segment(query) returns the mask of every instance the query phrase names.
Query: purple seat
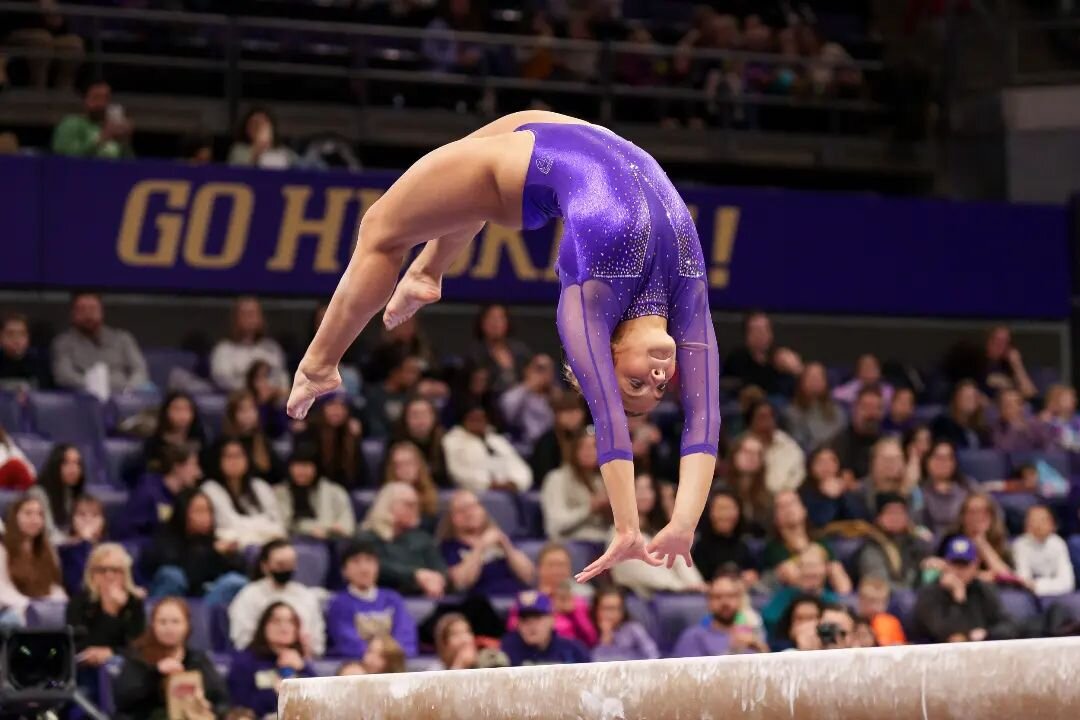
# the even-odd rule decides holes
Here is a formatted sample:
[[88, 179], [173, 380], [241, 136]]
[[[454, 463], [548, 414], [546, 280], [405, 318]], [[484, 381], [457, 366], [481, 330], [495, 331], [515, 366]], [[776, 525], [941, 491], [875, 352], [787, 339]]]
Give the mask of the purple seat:
[[373, 474], [378, 475], [383, 467], [383, 462], [386, 446], [385, 440], [381, 438], [366, 438], [362, 440], [362, 449], [367, 466]]
[[179, 368], [195, 374], [200, 359], [194, 352], [165, 348], [156, 348], [144, 350], [144, 357], [147, 363], [150, 377], [156, 386], [164, 390], [168, 387], [169, 377], [173, 369]]
[[124, 660], [122, 656], [114, 656], [98, 669], [98, 707], [108, 717], [114, 717], [116, 710], [113, 683], [122, 669]]
[[670, 594], [662, 593], [656, 595], [653, 600], [659, 630], [657, 639], [661, 650], [665, 654], [671, 651], [683, 630], [700, 622], [708, 612], [705, 596], [701, 594]]
[[528, 491], [517, 495], [519, 507], [519, 516], [521, 520], [521, 536], [531, 538], [544, 536], [542, 508], [538, 491]]
[[944, 409], [942, 405], [933, 404], [929, 405], [921, 405], [916, 407], [913, 416], [916, 424], [929, 424], [937, 417], [942, 414]]
[[1005, 521], [1010, 533], [1022, 532], [1025, 515], [1033, 505], [1044, 504], [1044, 500], [1033, 493], [1022, 492], [1020, 493], [992, 493], [993, 497], [997, 501], [1003, 512]]
[[137, 440], [129, 438], [107, 438], [104, 443], [107, 476], [109, 481], [116, 486], [130, 486], [137, 480], [138, 472], [144, 469], [137, 466], [142, 456], [143, 444]]
[[492, 596], [488, 598], [495, 612], [505, 621], [508, 617], [511, 609], [516, 601], [515, 597], [509, 596]]
[[766, 544], [765, 538], [746, 537], [747, 548], [756, 567], [760, 567], [762, 563]]
[[38, 436], [29, 434], [20, 434], [12, 437], [16, 444], [24, 453], [40, 474], [41, 470], [42, 471], [53, 446], [52, 442]]
[[226, 396], [221, 394], [202, 394], [195, 396], [195, 401], [204, 426], [212, 436], [220, 435], [225, 414], [227, 400]]
[[404, 601], [406, 609], [409, 615], [417, 624], [421, 623], [433, 613], [437, 605], [436, 601], [423, 597], [405, 597]]
[[229, 653], [234, 652], [230, 634], [230, 623], [227, 606], [217, 605], [210, 608], [209, 616], [210, 626], [210, 647], [214, 653]]
[[626, 594], [626, 606], [628, 618], [641, 624], [651, 637], [655, 639], [659, 637], [660, 633], [659, 624], [653, 606], [634, 594]]
[[604, 552], [605, 548], [603, 544], [581, 541], [570, 541], [565, 543], [566, 547], [570, 554], [572, 573], [576, 573], [580, 571], [599, 557]]
[[354, 490], [351, 495], [355, 515], [358, 521], [362, 521], [366, 515], [374, 500], [376, 493], [374, 490]]
[[115, 397], [111, 398], [105, 409], [106, 427], [109, 432], [113, 431], [123, 422], [147, 410], [156, 409], [161, 401], [161, 396], [156, 392], [138, 392], [134, 393], [124, 393]]
[[1080, 577], [1080, 534], [1076, 535], [1073, 535], [1067, 538], [1067, 543], [1074, 571], [1077, 577]]
[[489, 491], [481, 494], [479, 499], [491, 519], [510, 537], [516, 537], [521, 535], [521, 525], [517, 499], [513, 494], [499, 491]]
[[233, 659], [233, 655], [232, 651], [214, 651], [210, 656], [215, 668], [223, 678], [227, 678], [230, 670]]
[[321, 677], [328, 677], [335, 676], [338, 668], [345, 661], [340, 658], [313, 658], [310, 662], [316, 676]]
[[444, 669], [442, 663], [437, 656], [427, 655], [423, 655], [406, 660], [406, 668], [407, 672], [425, 672]]
[[1038, 460], [1042, 460], [1053, 467], [1064, 476], [1068, 477], [1070, 473], [1070, 462], [1067, 454], [1064, 450], [1054, 449], [1030, 452], [1016, 452], [1008, 454], [1011, 467], [1017, 467], [1028, 464], [1033, 464]]
[[24, 428], [24, 417], [23, 410], [12, 393], [6, 392], [0, 392], [0, 427], [9, 433], [16, 433], [21, 432]]
[[325, 542], [314, 540], [305, 540], [297, 539], [293, 544], [297, 554], [297, 563], [295, 579], [299, 582], [312, 587], [325, 587], [329, 570], [330, 560], [329, 550]]
[[967, 449], [958, 451], [957, 456], [959, 468], [965, 474], [980, 482], [1005, 479], [1008, 475], [1009, 469], [1007, 457], [1004, 453], [993, 449]]
[[108, 528], [123, 528], [126, 522], [125, 513], [129, 496], [128, 492], [108, 485], [95, 484], [87, 488], [87, 493], [102, 502]]
[[1043, 602], [1046, 607], [1055, 606], [1061, 607], [1067, 612], [1068, 616], [1074, 620], [1080, 621], [1080, 592], [1075, 592], [1052, 598], [1042, 598]]
[[854, 570], [856, 557], [864, 544], [863, 538], [832, 537], [828, 537], [827, 542], [837, 560], [840, 561], [850, 574]]
[[9, 490], [0, 490], [0, 517], [6, 516], [7, 508], [17, 500], [23, 493], [19, 491]]
[[100, 447], [104, 440], [104, 419], [102, 406], [96, 399], [88, 395], [62, 392], [32, 392], [29, 398], [29, 408], [33, 426], [36, 432], [55, 441], [71, 443], [94, 448]]
[[916, 592], [912, 590], [900, 590], [892, 592], [890, 600], [889, 612], [896, 616], [900, 621], [906, 633], [910, 634], [913, 624], [915, 607], [917, 596]]
[[66, 623], [66, 617], [67, 601], [49, 600], [32, 600], [26, 614], [27, 626], [33, 628], [44, 628], [63, 627]]
[[[211, 608], [200, 598], [186, 598], [190, 613], [190, 633], [188, 643], [189, 647], [207, 652], [211, 651]], [[152, 616], [153, 609], [159, 600], [150, 599], [145, 602], [145, 612], [148, 619]]]
[[1001, 589], [999, 593], [1004, 610], [1015, 621], [1021, 622], [1038, 614], [1039, 610], [1036, 598], [1029, 591], [1014, 589]]
[[518, 548], [535, 563], [538, 559], [541, 549], [549, 542], [545, 539], [523, 539], [514, 541], [514, 545]]

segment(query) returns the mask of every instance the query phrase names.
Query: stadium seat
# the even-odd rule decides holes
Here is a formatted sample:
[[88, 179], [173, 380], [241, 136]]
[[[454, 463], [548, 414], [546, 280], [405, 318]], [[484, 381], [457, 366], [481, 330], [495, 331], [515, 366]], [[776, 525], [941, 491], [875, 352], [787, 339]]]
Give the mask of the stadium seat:
[[98, 468], [97, 461], [102, 459], [102, 448], [105, 435], [102, 405], [90, 395], [56, 392], [35, 392], [30, 394], [29, 405], [33, 429], [40, 434], [54, 441], [76, 444], [87, 451], [87, 457], [95, 460], [94, 470]]
[[108, 717], [114, 717], [116, 710], [113, 688], [113, 682], [123, 668], [123, 656], [115, 655], [99, 668], [97, 673], [98, 689], [98, 708]]
[[850, 575], [854, 576], [854, 572], [857, 556], [864, 544], [864, 540], [860, 538], [834, 537], [830, 537], [826, 539], [835, 557], [844, 567]]
[[24, 453], [40, 474], [41, 470], [42, 471], [53, 446], [53, 442], [35, 435], [25, 434], [12, 436], [16, 444]]
[[22, 494], [21, 492], [12, 490], [0, 490], [0, 517], [2, 517], [6, 514], [8, 507], [16, 501]]
[[220, 434], [225, 413], [227, 400], [226, 396], [221, 394], [202, 394], [194, 396], [195, 401], [204, 426], [209, 434], [214, 437]]
[[228, 653], [233, 651], [230, 633], [230, 623], [227, 606], [219, 605], [210, 608], [209, 616], [210, 628], [210, 648], [215, 653]]
[[535, 538], [533, 539], [523, 539], [514, 541], [514, 545], [519, 549], [535, 563], [538, 559], [541, 549], [549, 542], [545, 539], [541, 538]]
[[935, 418], [942, 414], [944, 407], [936, 404], [929, 405], [921, 405], [916, 407], [914, 413], [914, 420], [916, 425], [923, 424], [929, 425]]
[[657, 640], [661, 650], [665, 655], [671, 651], [683, 629], [698, 623], [708, 613], [705, 596], [701, 594], [670, 594], [662, 593], [656, 595], [653, 600], [659, 630]]
[[572, 572], [575, 574], [591, 563], [603, 553], [605, 549], [604, 544], [581, 541], [570, 541], [565, 544], [570, 555]]
[[139, 461], [142, 457], [143, 443], [136, 439], [115, 437], [106, 439], [104, 444], [107, 476], [110, 483], [120, 487], [133, 486], [138, 479], [137, 474]]
[[66, 623], [67, 600], [32, 600], [26, 614], [27, 626], [31, 628], [44, 628], [63, 627]]
[[167, 348], [152, 348], [144, 350], [144, 357], [147, 363], [150, 376], [154, 384], [163, 392], [169, 388], [169, 377], [175, 367], [195, 374], [200, 360], [195, 353], [183, 350]]
[[517, 495], [517, 499], [519, 506], [519, 515], [521, 520], [520, 537], [529, 538], [544, 537], [542, 508], [538, 491], [528, 491]]
[[428, 598], [422, 597], [406, 597], [404, 600], [406, 609], [409, 615], [419, 625], [434, 612], [437, 606], [437, 602]]
[[1068, 594], [1052, 598], [1043, 598], [1043, 607], [1048, 609], [1049, 607], [1056, 606], [1063, 608], [1074, 621], [1080, 621], [1080, 592], [1074, 592]]
[[1067, 453], [1062, 450], [1053, 449], [1040, 451], [1010, 453], [1009, 458], [1010, 467], [1015, 468], [1023, 465], [1032, 464], [1041, 459], [1053, 467], [1064, 476], [1068, 477], [1070, 473], [1070, 463]]
[[521, 526], [518, 501], [512, 493], [496, 491], [481, 493], [479, 500], [491, 519], [510, 537], [518, 537], [521, 533]]
[[1019, 493], [991, 493], [1002, 509], [1009, 533], [1014, 535], [1022, 532], [1024, 520], [1027, 511], [1030, 507], [1044, 502], [1043, 499], [1032, 493], [1023, 492]]
[[626, 603], [627, 617], [641, 624], [651, 637], [655, 638], [659, 636], [660, 628], [655, 610], [652, 605], [641, 598], [635, 595], [627, 593], [626, 598]]
[[6, 392], [0, 392], [0, 427], [10, 434], [18, 433], [24, 431], [24, 424], [23, 420], [24, 416], [23, 410], [12, 393]]
[[129, 497], [128, 492], [109, 485], [94, 484], [87, 488], [88, 494], [98, 499], [103, 505], [107, 527], [120, 529], [126, 527], [126, 521], [125, 514]]
[[386, 447], [385, 440], [380, 438], [366, 438], [362, 440], [362, 448], [365, 461], [369, 470], [373, 476], [378, 476], [383, 466], [384, 451]]
[[1067, 543], [1071, 559], [1076, 577], [1080, 578], [1080, 534], [1067, 537]]
[[889, 612], [896, 616], [900, 621], [906, 633], [910, 636], [913, 625], [917, 595], [915, 591], [911, 590], [896, 590], [891, 593], [889, 608]]
[[328, 547], [325, 541], [298, 539], [292, 542], [297, 553], [297, 563], [295, 579], [299, 582], [312, 587], [322, 587], [326, 585], [330, 561], [330, 555]]
[[113, 433], [124, 421], [134, 417], [145, 411], [155, 411], [161, 402], [161, 396], [156, 392], [140, 392], [136, 393], [125, 393], [110, 399], [105, 408], [106, 431]]
[[376, 494], [375, 490], [354, 490], [351, 495], [355, 515], [358, 523], [362, 522], [373, 502]]
[[1000, 590], [1000, 597], [1006, 613], [1015, 621], [1022, 622], [1038, 614], [1039, 610], [1035, 597], [1029, 592], [1025, 590], [1006, 588]]
[[317, 677], [328, 677], [335, 676], [339, 667], [346, 661], [342, 658], [325, 658], [314, 658], [310, 660], [311, 665]]
[[1005, 479], [1009, 471], [1008, 461], [1006, 455], [998, 450], [990, 449], [968, 449], [957, 452], [958, 464], [961, 472], [980, 482]]
[[425, 672], [444, 669], [441, 661], [436, 656], [426, 655], [421, 655], [415, 658], [407, 659], [406, 664], [406, 668], [408, 672]]

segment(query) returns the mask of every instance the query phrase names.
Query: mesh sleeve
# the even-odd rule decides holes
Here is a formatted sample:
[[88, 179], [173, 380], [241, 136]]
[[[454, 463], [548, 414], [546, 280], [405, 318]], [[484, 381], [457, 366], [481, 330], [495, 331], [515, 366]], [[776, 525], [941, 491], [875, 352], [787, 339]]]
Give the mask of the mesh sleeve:
[[615, 373], [610, 347], [611, 337], [622, 311], [622, 303], [614, 290], [603, 281], [592, 279], [585, 282], [564, 287], [559, 302], [557, 316], [558, 331], [571, 369], [580, 386], [592, 416], [596, 434], [599, 465], [617, 459], [633, 460], [633, 455], [625, 413]]
[[707, 286], [703, 278], [683, 278], [670, 307], [669, 331], [677, 345], [676, 358], [684, 421], [681, 443], [681, 456], [696, 453], [717, 454], [720, 429], [719, 359], [714, 327], [709, 307]]

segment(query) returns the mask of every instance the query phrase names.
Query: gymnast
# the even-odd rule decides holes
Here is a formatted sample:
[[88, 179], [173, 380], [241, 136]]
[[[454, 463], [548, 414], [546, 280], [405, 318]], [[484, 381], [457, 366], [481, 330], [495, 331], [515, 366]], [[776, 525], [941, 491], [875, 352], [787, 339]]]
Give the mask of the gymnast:
[[[557, 325], [572, 381], [583, 394], [593, 417], [602, 476], [613, 511], [615, 534], [605, 553], [575, 576], [581, 583], [629, 558], [671, 567], [680, 555], [691, 565], [690, 546], [713, 479], [720, 425], [718, 352], [709, 308], [703, 252], [689, 211], [657, 162], [643, 150], [604, 128], [552, 112], [527, 111], [504, 116], [466, 137], [432, 151], [410, 167], [364, 215], [354, 253], [317, 332], [297, 370], [287, 408], [291, 418], [304, 418], [316, 398], [339, 387], [338, 365], [346, 350], [384, 305], [383, 323], [391, 328], [441, 297], [441, 278], [487, 222], [534, 230], [557, 216], [565, 225], [556, 265], [562, 289], [557, 311]], [[647, 546], [639, 529], [635, 497], [633, 457], [627, 415], [644, 415], [656, 407], [677, 371], [684, 419], [678, 489], [672, 519]], [[427, 243], [395, 286], [398, 274], [408, 252], [421, 243]]]

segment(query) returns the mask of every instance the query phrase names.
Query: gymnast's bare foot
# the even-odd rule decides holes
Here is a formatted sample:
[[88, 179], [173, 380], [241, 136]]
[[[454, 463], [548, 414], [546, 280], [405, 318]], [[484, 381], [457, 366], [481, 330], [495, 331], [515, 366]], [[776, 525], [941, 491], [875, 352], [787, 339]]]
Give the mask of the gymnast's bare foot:
[[392, 329], [412, 317], [421, 307], [438, 301], [441, 297], [441, 278], [436, 278], [424, 273], [409, 269], [399, 282], [391, 298], [386, 307], [383, 317], [384, 324], [387, 329]]

